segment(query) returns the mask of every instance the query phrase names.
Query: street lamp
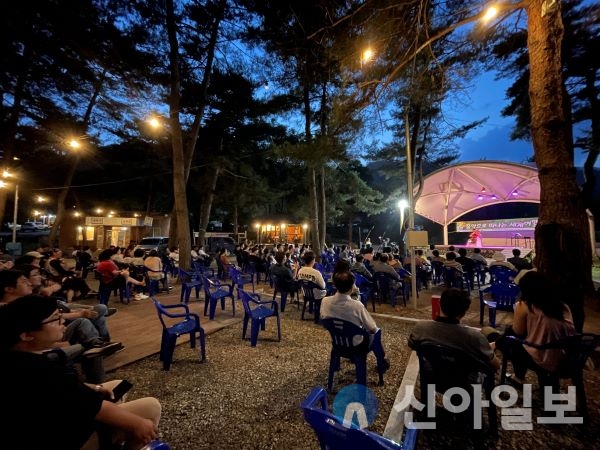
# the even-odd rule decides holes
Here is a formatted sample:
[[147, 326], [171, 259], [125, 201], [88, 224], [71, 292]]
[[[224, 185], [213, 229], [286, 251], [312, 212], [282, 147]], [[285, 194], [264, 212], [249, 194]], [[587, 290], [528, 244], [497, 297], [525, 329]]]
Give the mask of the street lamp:
[[303, 230], [304, 238], [304, 242], [305, 244], [309, 242], [307, 238], [307, 232], [308, 226], [305, 222], [302, 226]]

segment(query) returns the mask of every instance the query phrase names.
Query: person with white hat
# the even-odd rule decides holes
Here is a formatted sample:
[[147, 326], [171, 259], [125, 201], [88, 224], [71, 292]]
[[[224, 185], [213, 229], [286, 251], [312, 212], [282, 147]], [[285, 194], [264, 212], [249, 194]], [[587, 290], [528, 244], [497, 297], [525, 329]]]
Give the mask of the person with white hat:
[[514, 265], [507, 261], [505, 255], [501, 252], [495, 252], [492, 257], [493, 261], [489, 264], [489, 267], [498, 266], [502, 266], [507, 268], [516, 272], [518, 272], [517, 268]]

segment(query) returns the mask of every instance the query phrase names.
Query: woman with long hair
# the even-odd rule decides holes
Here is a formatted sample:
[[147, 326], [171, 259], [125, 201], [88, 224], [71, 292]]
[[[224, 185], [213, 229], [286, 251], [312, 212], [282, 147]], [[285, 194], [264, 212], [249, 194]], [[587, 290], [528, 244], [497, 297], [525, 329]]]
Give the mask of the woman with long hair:
[[[514, 334], [533, 344], [542, 345], [557, 341], [575, 333], [572, 315], [569, 308], [559, 296], [557, 290], [551, 280], [540, 272], [532, 271], [525, 274], [519, 281], [519, 286], [521, 293], [521, 300], [516, 303], [512, 328]], [[528, 367], [538, 366], [547, 371], [553, 371], [557, 369], [564, 355], [563, 350], [558, 348], [542, 349], [518, 343], [510, 349], [515, 374], [511, 378], [516, 384], [522, 384]], [[504, 351], [508, 350], [504, 347], [503, 339], [500, 339], [496, 345]]]

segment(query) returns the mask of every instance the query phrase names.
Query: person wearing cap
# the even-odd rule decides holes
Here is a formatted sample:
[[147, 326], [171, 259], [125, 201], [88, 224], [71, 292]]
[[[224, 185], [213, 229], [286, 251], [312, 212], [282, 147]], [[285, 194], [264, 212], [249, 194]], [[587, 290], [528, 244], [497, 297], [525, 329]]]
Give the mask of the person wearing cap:
[[[99, 437], [106, 437], [114, 448], [140, 449], [158, 436], [158, 426], [161, 414], [161, 404], [156, 398], [146, 397], [128, 402], [114, 403], [109, 400], [113, 397], [112, 389], [118, 384], [118, 380], [95, 386], [81, 382], [76, 373], [60, 362], [48, 358], [42, 353], [61, 338], [64, 332], [63, 318], [54, 298], [30, 295], [18, 299], [0, 308], [0, 358], [3, 368], [0, 372], [0, 383], [5, 387], [2, 398], [2, 407], [5, 412], [3, 421], [2, 444], [3, 448], [27, 450], [50, 448], [69, 450], [98, 448]], [[22, 432], [25, 419], [28, 426], [28, 432]]]
[[505, 255], [501, 252], [495, 252], [492, 258], [493, 260], [489, 265], [490, 268], [494, 266], [502, 266], [514, 271], [515, 273], [519, 271], [517, 269], [514, 265], [507, 261]]
[[37, 251], [29, 251], [31, 252], [28, 252], [24, 255], [32, 256], [35, 258], [40, 260], [44, 258], [44, 255]]

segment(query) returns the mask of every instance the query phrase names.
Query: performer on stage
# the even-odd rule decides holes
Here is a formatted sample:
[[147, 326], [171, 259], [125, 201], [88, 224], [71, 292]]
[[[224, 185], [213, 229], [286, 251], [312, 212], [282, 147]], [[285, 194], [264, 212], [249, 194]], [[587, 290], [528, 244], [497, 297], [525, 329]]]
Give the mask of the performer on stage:
[[476, 229], [469, 235], [469, 237], [466, 244], [467, 247], [482, 247], [482, 243], [481, 234], [480, 230]]

